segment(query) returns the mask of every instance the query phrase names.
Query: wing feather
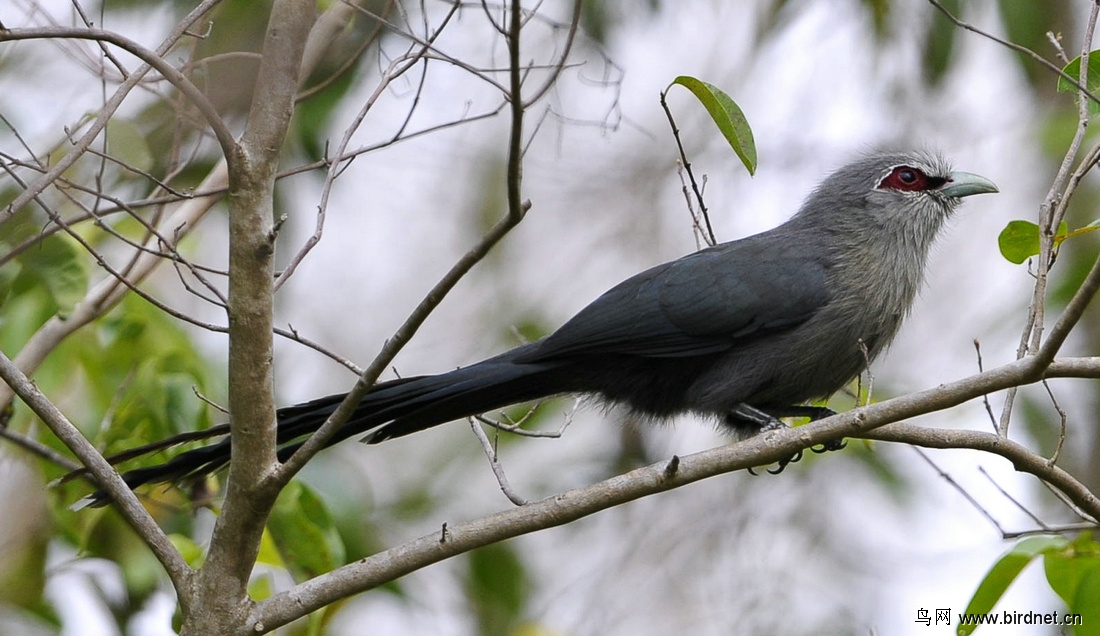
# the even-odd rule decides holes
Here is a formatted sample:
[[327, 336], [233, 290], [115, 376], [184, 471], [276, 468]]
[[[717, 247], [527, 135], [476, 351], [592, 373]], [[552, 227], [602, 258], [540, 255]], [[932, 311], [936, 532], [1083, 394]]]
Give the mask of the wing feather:
[[704, 250], [645, 271], [612, 288], [516, 361], [529, 362], [595, 354], [618, 354], [648, 357], [687, 357], [721, 352], [735, 345], [739, 340], [765, 332], [791, 328], [805, 321], [828, 301], [827, 264], [823, 259], [809, 256], [798, 246], [785, 245], [769, 232]]

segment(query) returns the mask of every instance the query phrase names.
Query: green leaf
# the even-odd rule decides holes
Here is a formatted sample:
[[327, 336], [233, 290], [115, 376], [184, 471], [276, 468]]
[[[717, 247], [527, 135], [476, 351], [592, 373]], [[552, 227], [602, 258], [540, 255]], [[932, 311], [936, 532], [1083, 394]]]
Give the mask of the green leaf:
[[[1015, 264], [1021, 264], [1031, 257], [1040, 253], [1039, 226], [1029, 221], [1015, 220], [1009, 222], [998, 237], [998, 245], [1003, 257]], [[1066, 223], [1062, 221], [1054, 238], [1054, 245], [1057, 246], [1068, 237], [1084, 231], [1093, 231], [1082, 228], [1071, 234]]]
[[1069, 604], [1071, 613], [1081, 614], [1081, 625], [1075, 627], [1074, 632], [1075, 636], [1095, 636], [1100, 635], [1100, 568], [1094, 564], [1081, 578], [1073, 601]]
[[671, 83], [681, 85], [691, 91], [704, 106], [717, 126], [747, 169], [751, 176], [755, 173], [757, 162], [756, 150], [750, 126], [738, 105], [725, 93], [713, 85], [689, 76], [679, 76]]
[[[1100, 50], [1089, 52], [1086, 87], [1094, 96], [1100, 88]], [[1078, 56], [1062, 69], [1065, 74], [1075, 79], [1080, 78], [1081, 62], [1081, 56]], [[1076, 93], [1079, 89], [1060, 75], [1057, 84], [1057, 91]], [[1100, 114], [1100, 104], [1089, 98], [1088, 109], [1090, 115]]]
[[1044, 568], [1048, 583], [1067, 605], [1070, 613], [1082, 614], [1082, 624], [1075, 629], [1074, 634], [1078, 636], [1100, 634], [1100, 545], [1093, 541], [1090, 534], [1086, 533], [1076, 539], [1064, 550], [1047, 552], [1044, 556]]
[[287, 568], [297, 581], [303, 581], [327, 572], [344, 563], [344, 547], [330, 515], [322, 500], [310, 489], [299, 482], [291, 482], [278, 497], [268, 522], [268, 529], [281, 557]]
[[82, 251], [75, 240], [61, 234], [55, 234], [44, 239], [37, 245], [27, 250], [17, 258], [23, 266], [24, 272], [34, 277], [45, 287], [57, 307], [57, 313], [60, 318], [66, 318], [71, 312], [76, 303], [84, 297], [89, 283], [89, 277]]
[[1021, 264], [1031, 257], [1039, 253], [1039, 226], [1029, 221], [1015, 220], [1009, 222], [998, 236], [998, 244], [1002, 256], [1014, 264]]
[[[990, 612], [1022, 570], [1037, 556], [1065, 549], [1069, 542], [1062, 537], [1034, 536], [1023, 539], [996, 562], [978, 586], [964, 613], [968, 614], [982, 614]], [[977, 625], [959, 625], [956, 633], [962, 636], [972, 633]]]

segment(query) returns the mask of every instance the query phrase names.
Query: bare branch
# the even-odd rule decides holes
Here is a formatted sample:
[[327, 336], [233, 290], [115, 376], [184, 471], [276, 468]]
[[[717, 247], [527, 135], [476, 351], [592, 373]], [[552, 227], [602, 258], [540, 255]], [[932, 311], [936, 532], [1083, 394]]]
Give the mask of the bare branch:
[[304, 337], [293, 327], [288, 325], [287, 329], [275, 327], [274, 333], [288, 339], [301, 344], [314, 350], [324, 355], [334, 361], [343, 366], [357, 375], [362, 375], [363, 370], [351, 360], [342, 356], [318, 343]]
[[1082, 282], [1050, 331], [1046, 340], [1038, 350], [1035, 357], [1043, 364], [1054, 359], [1071, 331], [1080, 319], [1100, 288], [1100, 254], [1098, 256], [1086, 277]]
[[[228, 170], [224, 157], [211, 171], [187, 200], [177, 201], [175, 197], [163, 197], [133, 204], [130, 208], [176, 202], [178, 207], [158, 225], [166, 231], [153, 237], [143, 245], [143, 253], [127, 270], [127, 280], [133, 286], [139, 284], [163, 262], [154, 246], [158, 244], [173, 248], [228, 190]], [[46, 356], [66, 337], [105, 313], [117, 304], [129, 289], [116, 279], [107, 279], [95, 285], [75, 307], [66, 320], [51, 318], [35, 333], [13, 360], [26, 375], [33, 375]], [[0, 220], [34, 198], [63, 174], [90, 145], [135, 84], [150, 69], [139, 69], [119, 87], [111, 101], [103, 107], [92, 127], [58, 163], [17, 197], [7, 212], [0, 214]], [[156, 52], [166, 52], [187, 32], [191, 25], [222, 0], [205, 0], [179, 24]], [[321, 56], [315, 49], [327, 47], [330, 41], [322, 38], [309, 39], [303, 58], [314, 64]], [[13, 394], [8, 386], [0, 385], [0, 405], [10, 403]], [[306, 78], [313, 68], [303, 65], [301, 76]], [[420, 131], [406, 137], [411, 137], [428, 132]], [[287, 175], [298, 173], [292, 169]]]
[[1036, 529], [1004, 533], [1003, 538], [1009, 540], [1040, 534], [1048, 534], [1055, 533], [1059, 534], [1068, 533], [1075, 534], [1084, 531], [1096, 530], [1100, 528], [1096, 523], [1086, 522], [1075, 523], [1053, 526], [1048, 525], [1038, 529]]
[[[542, 98], [556, 82], [564, 68], [576, 38], [581, 18], [582, 0], [574, 0], [573, 11], [568, 26], [568, 31], [564, 47], [557, 60], [552, 66], [552, 71], [544, 83], [533, 91], [526, 97], [525, 106], [529, 107]], [[531, 16], [535, 16], [538, 8], [531, 10]]]
[[[501, 92], [507, 94], [510, 90], [492, 77], [491, 73], [504, 71], [508, 69], [480, 69], [464, 61], [449, 55], [433, 47], [430, 43], [411, 32], [397, 27], [380, 16], [364, 8], [359, 8], [361, 12], [377, 20], [388, 28], [392, 34], [407, 39], [411, 42], [425, 49], [424, 57], [444, 61], [466, 71], [496, 88]], [[454, 0], [452, 10], [456, 10], [462, 7], [461, 0]]]
[[197, 575], [195, 611], [185, 612], [181, 634], [227, 633], [229, 626], [238, 625], [242, 608], [248, 601], [247, 584], [255, 563], [265, 523], [279, 491], [269, 479], [277, 466], [273, 362], [275, 233], [274, 228], [274, 188], [280, 154], [290, 125], [306, 44], [316, 17], [314, 0], [276, 0], [272, 6], [262, 47], [262, 58], [244, 133], [234, 155], [227, 157], [230, 169], [228, 318], [229, 322], [228, 395], [233, 452], [230, 459], [225, 503], [215, 523], [208, 554]]
[[[357, 10], [346, 0], [332, 4], [317, 21], [311, 33], [303, 63], [304, 68], [315, 68], [320, 60], [320, 54], [327, 48], [327, 44], [349, 25]], [[300, 91], [296, 98], [296, 102], [301, 102], [322, 91], [352, 69], [369, 47], [378, 41], [383, 26], [380, 21], [368, 36], [364, 38], [358, 49], [352, 54], [328, 77], [307, 89]], [[383, 11], [383, 15], [394, 8], [397, 0], [389, 0]]]
[[[31, 375], [63, 339], [108, 311], [122, 299], [127, 291], [135, 286], [157, 267], [164, 260], [149, 252], [141, 252], [124, 271], [129, 288], [114, 277], [106, 279], [93, 286], [81, 301], [76, 304], [66, 319], [52, 317], [33, 335], [14, 358], [15, 364], [26, 374]], [[175, 229], [173, 244], [181, 237], [220, 199], [220, 195], [208, 195], [186, 200], [162, 223], [162, 227]], [[222, 162], [206, 178], [200, 188], [209, 190], [213, 184], [225, 183], [227, 179], [226, 163]], [[0, 404], [9, 403], [13, 394], [10, 388], [0, 385]], [[152, 237], [146, 246], [155, 244], [156, 238]]]
[[436, 533], [408, 542], [313, 579], [255, 605], [249, 623], [256, 630], [270, 630], [339, 599], [370, 589], [420, 568], [482, 546], [524, 534], [562, 525], [608, 508], [713, 476], [788, 458], [800, 450], [841, 437], [860, 437], [908, 443], [935, 448], [972, 448], [998, 454], [1012, 460], [1017, 469], [1034, 474], [1066, 494], [1073, 503], [1092, 516], [1100, 516], [1100, 499], [1071, 475], [1025, 447], [994, 434], [954, 430], [931, 429], [892, 422], [957, 405], [985, 394], [1011, 386], [1036, 382], [1045, 377], [1100, 377], [1100, 356], [1056, 361], [1047, 369], [1037, 369], [1028, 357], [949, 384], [855, 409], [791, 429], [776, 430], [736, 443], [679, 458], [674, 470], [664, 461], [588, 486], [462, 524], [449, 524], [446, 542]]
[[1059, 467], [1050, 464], [1047, 459], [1025, 447], [999, 435], [967, 430], [930, 428], [897, 422], [853, 436], [884, 441], [901, 442], [929, 448], [979, 450], [1002, 456], [1011, 461], [1017, 470], [1031, 474], [1061, 491], [1095, 521], [1100, 515], [1100, 499], [1073, 476]]

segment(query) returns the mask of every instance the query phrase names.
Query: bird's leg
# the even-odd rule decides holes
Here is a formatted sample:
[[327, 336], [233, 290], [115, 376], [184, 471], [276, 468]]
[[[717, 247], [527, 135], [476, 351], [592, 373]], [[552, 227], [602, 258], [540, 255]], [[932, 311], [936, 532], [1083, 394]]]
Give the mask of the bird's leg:
[[[766, 413], [776, 419], [786, 417], [807, 417], [812, 422], [836, 415], [837, 412], [826, 407], [802, 405], [793, 405], [788, 407], [768, 408]], [[842, 438], [824, 442], [820, 447], [810, 447], [811, 451], [817, 454], [840, 450], [846, 447], [846, 441]]]
[[[807, 417], [811, 422], [826, 418], [837, 414], [833, 410], [825, 407], [802, 405], [794, 405], [783, 407], [770, 407], [766, 409], [760, 409], [741, 402], [725, 416], [727, 424], [736, 429], [745, 429], [747, 424], [757, 429], [757, 434], [790, 427], [779, 418], [788, 417]], [[819, 447], [810, 447], [811, 451], [818, 454], [844, 449], [846, 442], [842, 439], [828, 440]], [[781, 472], [791, 463], [799, 461], [802, 457], [802, 450], [792, 456], [779, 461], [776, 470], [767, 470], [773, 475]]]
[[[747, 424], [752, 425], [758, 434], [774, 430], [791, 428], [789, 426], [773, 415], [744, 403], [738, 403], [726, 416], [726, 423], [735, 429], [745, 429]], [[778, 467], [774, 470], [768, 469], [769, 474], [777, 474], [783, 471], [788, 464], [799, 461], [802, 457], [802, 449], [792, 456], [779, 460]], [[756, 474], [750, 467], [749, 470], [750, 474]]]
[[765, 411], [744, 403], [738, 403], [727, 415], [727, 424], [733, 427], [743, 429], [747, 423], [759, 432], [763, 432], [788, 428], [790, 427], [778, 418], [787, 416], [782, 414], [777, 415], [770, 411]]

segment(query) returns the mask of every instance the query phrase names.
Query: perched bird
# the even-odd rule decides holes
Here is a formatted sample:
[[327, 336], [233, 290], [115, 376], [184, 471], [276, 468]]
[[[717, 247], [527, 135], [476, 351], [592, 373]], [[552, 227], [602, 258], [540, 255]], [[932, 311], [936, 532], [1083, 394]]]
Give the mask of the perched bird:
[[[779, 417], [827, 415], [827, 409], [804, 406], [808, 400], [830, 396], [859, 375], [893, 338], [920, 287], [927, 255], [937, 233], [964, 196], [998, 192], [993, 182], [974, 174], [952, 171], [944, 158], [930, 152], [871, 153], [827, 176], [790, 220], [770, 231], [708, 248], [639, 273], [606, 292], [548, 337], [452, 372], [380, 382], [362, 399], [350, 420], [328, 441], [331, 445], [356, 435], [373, 444], [513, 404], [561, 394], [580, 393], [626, 407], [641, 417], [659, 419], [687, 412], [716, 417], [741, 437], [781, 425]], [[231, 441], [227, 439], [183, 453], [164, 464], [130, 471], [123, 476], [130, 486], [198, 477], [227, 465]], [[326, 420], [345, 396], [336, 394], [278, 410], [279, 457], [285, 459]], [[92, 496], [93, 503], [103, 504], [109, 499], [102, 491]]]

